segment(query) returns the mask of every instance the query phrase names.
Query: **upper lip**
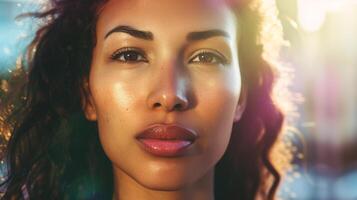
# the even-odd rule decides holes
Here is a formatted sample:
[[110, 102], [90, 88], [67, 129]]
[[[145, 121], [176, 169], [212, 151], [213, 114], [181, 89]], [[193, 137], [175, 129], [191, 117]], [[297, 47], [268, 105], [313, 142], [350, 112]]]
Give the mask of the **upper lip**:
[[141, 132], [136, 135], [137, 140], [138, 139], [150, 139], [169, 140], [182, 140], [193, 141], [197, 138], [197, 134], [194, 131], [176, 124], [155, 124], [151, 126], [150, 126]]

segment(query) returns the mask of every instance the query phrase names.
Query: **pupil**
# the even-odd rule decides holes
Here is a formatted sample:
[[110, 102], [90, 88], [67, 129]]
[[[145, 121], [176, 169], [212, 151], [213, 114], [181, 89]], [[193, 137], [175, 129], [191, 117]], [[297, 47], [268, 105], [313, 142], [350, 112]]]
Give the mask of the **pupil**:
[[203, 54], [201, 55], [200, 56], [200, 60], [204, 62], [211, 62], [213, 58], [212, 57], [212, 56], [204, 54]]
[[125, 60], [129, 60], [134, 61], [132, 60], [137, 60], [138, 56], [135, 52], [128, 52], [124, 54], [124, 56]]

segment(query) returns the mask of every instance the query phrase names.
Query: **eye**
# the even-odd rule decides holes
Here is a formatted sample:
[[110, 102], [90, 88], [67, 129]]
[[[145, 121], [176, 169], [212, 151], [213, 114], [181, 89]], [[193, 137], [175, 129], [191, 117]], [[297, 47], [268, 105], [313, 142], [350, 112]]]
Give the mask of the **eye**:
[[192, 58], [191, 58], [189, 62], [192, 63], [212, 64], [227, 64], [227, 60], [224, 56], [217, 52], [213, 52], [204, 50], [205, 51], [201, 51]]
[[125, 63], [146, 62], [148, 62], [148, 61], [145, 56], [143, 51], [139, 49], [135, 48], [131, 48], [125, 47], [126, 48], [122, 48], [116, 51], [111, 55], [111, 59], [117, 61]]

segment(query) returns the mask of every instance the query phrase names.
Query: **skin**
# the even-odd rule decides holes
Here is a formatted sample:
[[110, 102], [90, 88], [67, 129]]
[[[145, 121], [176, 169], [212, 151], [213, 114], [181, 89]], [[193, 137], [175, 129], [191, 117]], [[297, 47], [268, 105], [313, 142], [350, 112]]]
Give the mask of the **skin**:
[[[244, 107], [240, 105], [241, 81], [237, 52], [237, 27], [234, 15], [225, 4], [214, 5], [204, 0], [182, 0], [178, 1], [158, 0], [135, 0], [127, 1], [111, 0], [104, 7], [100, 14], [97, 24], [97, 44], [94, 49], [89, 79], [86, 86], [88, 95], [84, 109], [87, 119], [98, 122], [100, 140], [104, 150], [113, 165], [114, 183], [113, 199], [128, 200], [128, 199], [203, 200], [214, 199], [213, 185], [214, 167], [223, 155], [229, 142], [233, 122], [238, 121]], [[195, 131], [199, 137], [184, 156], [170, 158], [154, 156], [142, 150], [135, 139], [135, 135], [150, 125], [159, 123], [177, 124]], [[116, 32], [106, 35], [117, 26], [129, 26], [142, 31], [150, 31], [153, 36], [152, 40], [141, 39], [125, 32]], [[192, 32], [203, 31], [217, 29], [226, 32], [226, 36], [218, 35], [202, 39], [187, 40], [187, 35]], [[131, 60], [122, 53], [113, 57], [113, 52], [126, 47], [136, 48], [130, 53]], [[202, 49], [215, 54], [202, 54]], [[220, 61], [223, 57], [227, 62]]]

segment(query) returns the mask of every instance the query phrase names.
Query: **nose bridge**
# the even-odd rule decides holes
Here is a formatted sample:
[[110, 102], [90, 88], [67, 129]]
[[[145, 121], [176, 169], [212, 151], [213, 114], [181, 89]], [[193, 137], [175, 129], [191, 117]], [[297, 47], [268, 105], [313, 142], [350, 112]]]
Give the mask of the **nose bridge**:
[[177, 60], [171, 60], [166, 63], [160, 66], [160, 71], [161, 85], [159, 82], [159, 87], [161, 87], [163, 94], [167, 93], [167, 95], [178, 95], [180, 92], [180, 84], [182, 84], [182, 76]]
[[163, 61], [156, 71], [157, 75], [157, 80], [151, 95], [149, 97], [149, 106], [152, 108], [161, 108], [170, 111], [174, 109], [179, 109], [181, 110], [187, 108], [188, 104], [187, 91], [187, 86], [185, 74], [179, 61], [179, 59], [171, 59], [164, 62]]

